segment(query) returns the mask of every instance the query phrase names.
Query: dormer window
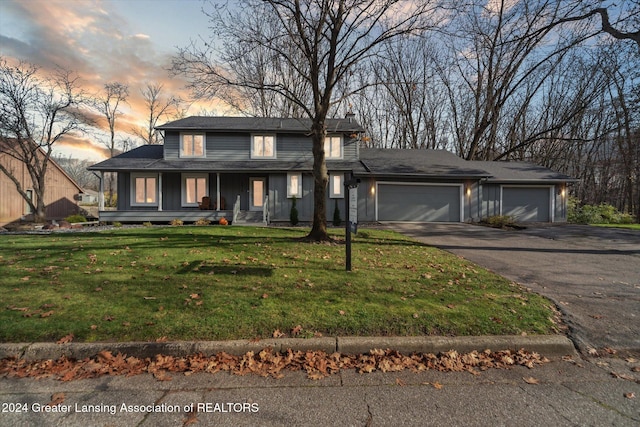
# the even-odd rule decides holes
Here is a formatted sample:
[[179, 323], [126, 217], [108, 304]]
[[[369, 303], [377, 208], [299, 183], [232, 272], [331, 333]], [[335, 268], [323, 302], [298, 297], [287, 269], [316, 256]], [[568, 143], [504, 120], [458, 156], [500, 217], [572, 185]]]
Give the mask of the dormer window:
[[325, 137], [324, 145], [325, 157], [327, 159], [343, 159], [343, 149], [342, 136], [336, 135], [329, 135]]
[[251, 158], [276, 158], [276, 146], [275, 142], [276, 140], [275, 135], [253, 135], [252, 137]]
[[180, 157], [184, 158], [205, 157], [205, 135], [202, 133], [181, 133], [180, 148]]

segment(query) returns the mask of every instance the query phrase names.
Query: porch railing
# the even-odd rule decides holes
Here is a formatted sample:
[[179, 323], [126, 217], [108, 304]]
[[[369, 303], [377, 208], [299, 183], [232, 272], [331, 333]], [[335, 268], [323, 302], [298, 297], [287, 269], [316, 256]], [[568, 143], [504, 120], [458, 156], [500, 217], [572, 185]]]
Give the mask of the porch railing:
[[240, 195], [237, 195], [237, 197], [233, 207], [233, 216], [232, 223], [236, 223], [237, 221], [240, 210]]
[[268, 195], [266, 195], [264, 200], [263, 209], [263, 221], [265, 225], [268, 225], [269, 223], [269, 210]]

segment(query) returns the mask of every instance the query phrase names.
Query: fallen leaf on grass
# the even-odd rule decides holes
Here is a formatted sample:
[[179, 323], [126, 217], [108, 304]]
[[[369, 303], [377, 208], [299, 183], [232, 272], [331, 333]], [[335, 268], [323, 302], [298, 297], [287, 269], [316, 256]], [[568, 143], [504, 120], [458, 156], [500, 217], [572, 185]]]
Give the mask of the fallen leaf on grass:
[[279, 329], [276, 329], [273, 333], [273, 338], [280, 338], [284, 336], [284, 332], [283, 334]]
[[291, 334], [294, 336], [298, 335], [302, 330], [302, 326], [300, 325], [298, 325], [292, 329]]
[[40, 317], [43, 318], [49, 317], [54, 314], [54, 311], [53, 310], [43, 313], [40, 314]]
[[64, 344], [72, 342], [74, 338], [74, 334], [72, 333], [69, 334], [63, 337], [56, 342], [56, 344]]
[[635, 393], [631, 392], [627, 393], [625, 393], [624, 396], [629, 399], [631, 399], [635, 398]]
[[443, 385], [438, 382], [434, 382], [433, 384], [432, 382], [432, 385], [434, 388], [439, 390], [443, 388]]
[[539, 384], [539, 380], [533, 377], [523, 377], [523, 379], [526, 383], [531, 384]]

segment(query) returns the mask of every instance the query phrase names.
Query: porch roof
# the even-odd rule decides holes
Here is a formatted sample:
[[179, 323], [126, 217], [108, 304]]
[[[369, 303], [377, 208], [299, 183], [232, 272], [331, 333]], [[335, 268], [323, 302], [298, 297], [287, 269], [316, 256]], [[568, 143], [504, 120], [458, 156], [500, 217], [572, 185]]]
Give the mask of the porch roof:
[[[163, 145], [145, 145], [91, 166], [87, 170], [119, 172], [117, 171], [178, 172], [188, 171], [233, 172], [264, 171], [270, 172], [285, 171], [311, 171], [313, 167], [313, 159], [311, 158], [294, 161], [276, 160], [248, 160], [234, 161], [212, 160], [164, 160], [163, 155]], [[327, 168], [331, 171], [350, 171], [355, 170], [364, 172], [362, 165], [356, 161], [341, 161], [327, 160]]]

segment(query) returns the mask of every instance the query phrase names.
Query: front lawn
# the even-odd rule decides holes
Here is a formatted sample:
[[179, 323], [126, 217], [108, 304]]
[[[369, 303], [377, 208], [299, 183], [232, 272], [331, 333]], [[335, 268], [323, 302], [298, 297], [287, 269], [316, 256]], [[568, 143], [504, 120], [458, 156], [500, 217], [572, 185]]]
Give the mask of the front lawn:
[[302, 229], [204, 226], [125, 228], [99, 233], [56, 233], [48, 235], [0, 235], [0, 300], [0, 342], [54, 341], [73, 333], [76, 341], [187, 340], [212, 340], [264, 338], [282, 334], [299, 337], [349, 335], [422, 335], [543, 334], [555, 332], [549, 301], [458, 257], [421, 244], [390, 231], [363, 230], [353, 239], [353, 272], [346, 272], [344, 266], [344, 245], [314, 244], [298, 242], [309, 230]]

